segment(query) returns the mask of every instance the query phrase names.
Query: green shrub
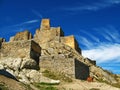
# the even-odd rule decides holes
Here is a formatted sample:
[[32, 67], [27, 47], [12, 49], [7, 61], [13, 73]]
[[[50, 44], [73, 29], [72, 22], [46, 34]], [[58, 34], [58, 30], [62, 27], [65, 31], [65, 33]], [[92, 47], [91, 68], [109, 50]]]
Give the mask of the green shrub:
[[101, 90], [97, 88], [96, 88], [92, 88], [89, 90]]
[[110, 84], [114, 87], [120, 88], [120, 83], [116, 83], [114, 84]]
[[59, 90], [54, 86], [55, 84], [54, 85], [50, 83], [34, 83], [33, 85], [40, 89], [41, 90]]

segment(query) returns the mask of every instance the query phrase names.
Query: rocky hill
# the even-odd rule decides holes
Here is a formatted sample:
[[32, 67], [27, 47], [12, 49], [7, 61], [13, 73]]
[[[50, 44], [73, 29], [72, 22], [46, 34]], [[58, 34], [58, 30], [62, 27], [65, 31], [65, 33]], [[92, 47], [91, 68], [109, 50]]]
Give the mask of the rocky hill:
[[[48, 19], [42, 19], [41, 25], [39, 29], [37, 29], [35, 34], [33, 37], [32, 35], [28, 30], [22, 31], [24, 32], [19, 32], [14, 36], [11, 37], [9, 42], [5, 42], [5, 39], [1, 38], [0, 41], [0, 74], [7, 78], [10, 78], [14, 80], [13, 83], [15, 82], [24, 83], [25, 85], [29, 85], [33, 90], [37, 90], [35, 82], [36, 83], [44, 83], [57, 84], [55, 83], [62, 85], [64, 89], [66, 87], [62, 84], [66, 82], [67, 82], [78, 85], [80, 85], [75, 82], [77, 82], [81, 84], [83, 79], [83, 90], [90, 90], [88, 89], [95, 90], [91, 88], [84, 89], [85, 87], [85, 83], [92, 82], [105, 82], [109, 84], [113, 85], [120, 82], [119, 76], [116, 75], [104, 70], [98, 66], [96, 66], [96, 61], [91, 60], [88, 58], [84, 58], [82, 55], [82, 51], [73, 35], [69, 36], [64, 36], [64, 32], [62, 31], [61, 27], [50, 27], [50, 20]], [[5, 83], [9, 86], [10, 84], [3, 79], [3, 80], [0, 81], [0, 83]], [[20, 88], [24, 88], [24, 89], [20, 89], [18, 90], [23, 90], [27, 87], [24, 87], [24, 85], [20, 85]], [[58, 86], [55, 86], [61, 90], [63, 89]], [[78, 88], [76, 89], [72, 88], [72, 90], [79, 90]], [[105, 90], [103, 89], [96, 89], [99, 90]], [[118, 89], [113, 89], [116, 90], [120, 90]], [[69, 90], [68, 88], [65, 90]], [[18, 83], [14, 84], [17, 85], [17, 84]], [[9, 89], [12, 90], [14, 89]]]

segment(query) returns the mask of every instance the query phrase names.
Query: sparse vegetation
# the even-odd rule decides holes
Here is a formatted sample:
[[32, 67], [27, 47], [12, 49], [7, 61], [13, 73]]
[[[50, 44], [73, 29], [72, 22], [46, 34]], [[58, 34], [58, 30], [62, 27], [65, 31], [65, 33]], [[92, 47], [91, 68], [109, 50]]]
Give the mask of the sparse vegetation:
[[37, 87], [38, 89], [43, 90], [59, 90], [54, 86], [57, 84], [45, 83], [34, 83], [33, 85]]
[[0, 84], [0, 90], [8, 90], [7, 86], [3, 85], [5, 84]]
[[108, 81], [104, 80], [102, 78], [97, 80], [102, 83], [110, 84]]
[[102, 79], [97, 80], [102, 83], [105, 83], [110, 85], [114, 87], [120, 88], [120, 83], [116, 83], [112, 84]]
[[120, 83], [116, 83], [114, 84], [110, 84], [114, 87], [120, 88]]
[[56, 80], [61, 80], [67, 82], [72, 82], [72, 79], [68, 77], [63, 74], [60, 74], [52, 72], [48, 70], [45, 70], [43, 73], [43, 75], [49, 78]]
[[92, 88], [89, 90], [101, 90], [97, 88], [96, 88]]
[[26, 88], [25, 90], [33, 90], [30, 86], [30, 85], [22, 83], [20, 84]]

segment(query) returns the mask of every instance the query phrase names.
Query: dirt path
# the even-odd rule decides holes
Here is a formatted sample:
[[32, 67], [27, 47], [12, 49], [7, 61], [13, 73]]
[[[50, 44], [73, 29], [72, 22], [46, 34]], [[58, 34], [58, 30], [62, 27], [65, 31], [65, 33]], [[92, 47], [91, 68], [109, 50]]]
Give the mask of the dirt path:
[[97, 89], [100, 90], [120, 90], [119, 88], [116, 88], [111, 86], [104, 83], [94, 82], [90, 82], [77, 80], [73, 80], [75, 81], [71, 83], [62, 84], [60, 88], [60, 90], [89, 90], [93, 88], [97, 90]]

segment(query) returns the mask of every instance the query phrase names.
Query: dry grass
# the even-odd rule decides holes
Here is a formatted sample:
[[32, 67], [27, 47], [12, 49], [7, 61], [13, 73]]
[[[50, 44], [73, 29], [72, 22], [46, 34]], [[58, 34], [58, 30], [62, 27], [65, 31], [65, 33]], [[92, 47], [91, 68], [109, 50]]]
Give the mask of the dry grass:
[[61, 80], [65, 82], [72, 82], [72, 79], [68, 77], [67, 77], [63, 74], [58, 73], [60, 74], [52, 72], [48, 70], [44, 70], [46, 71], [42, 72], [44, 76], [55, 80]]

